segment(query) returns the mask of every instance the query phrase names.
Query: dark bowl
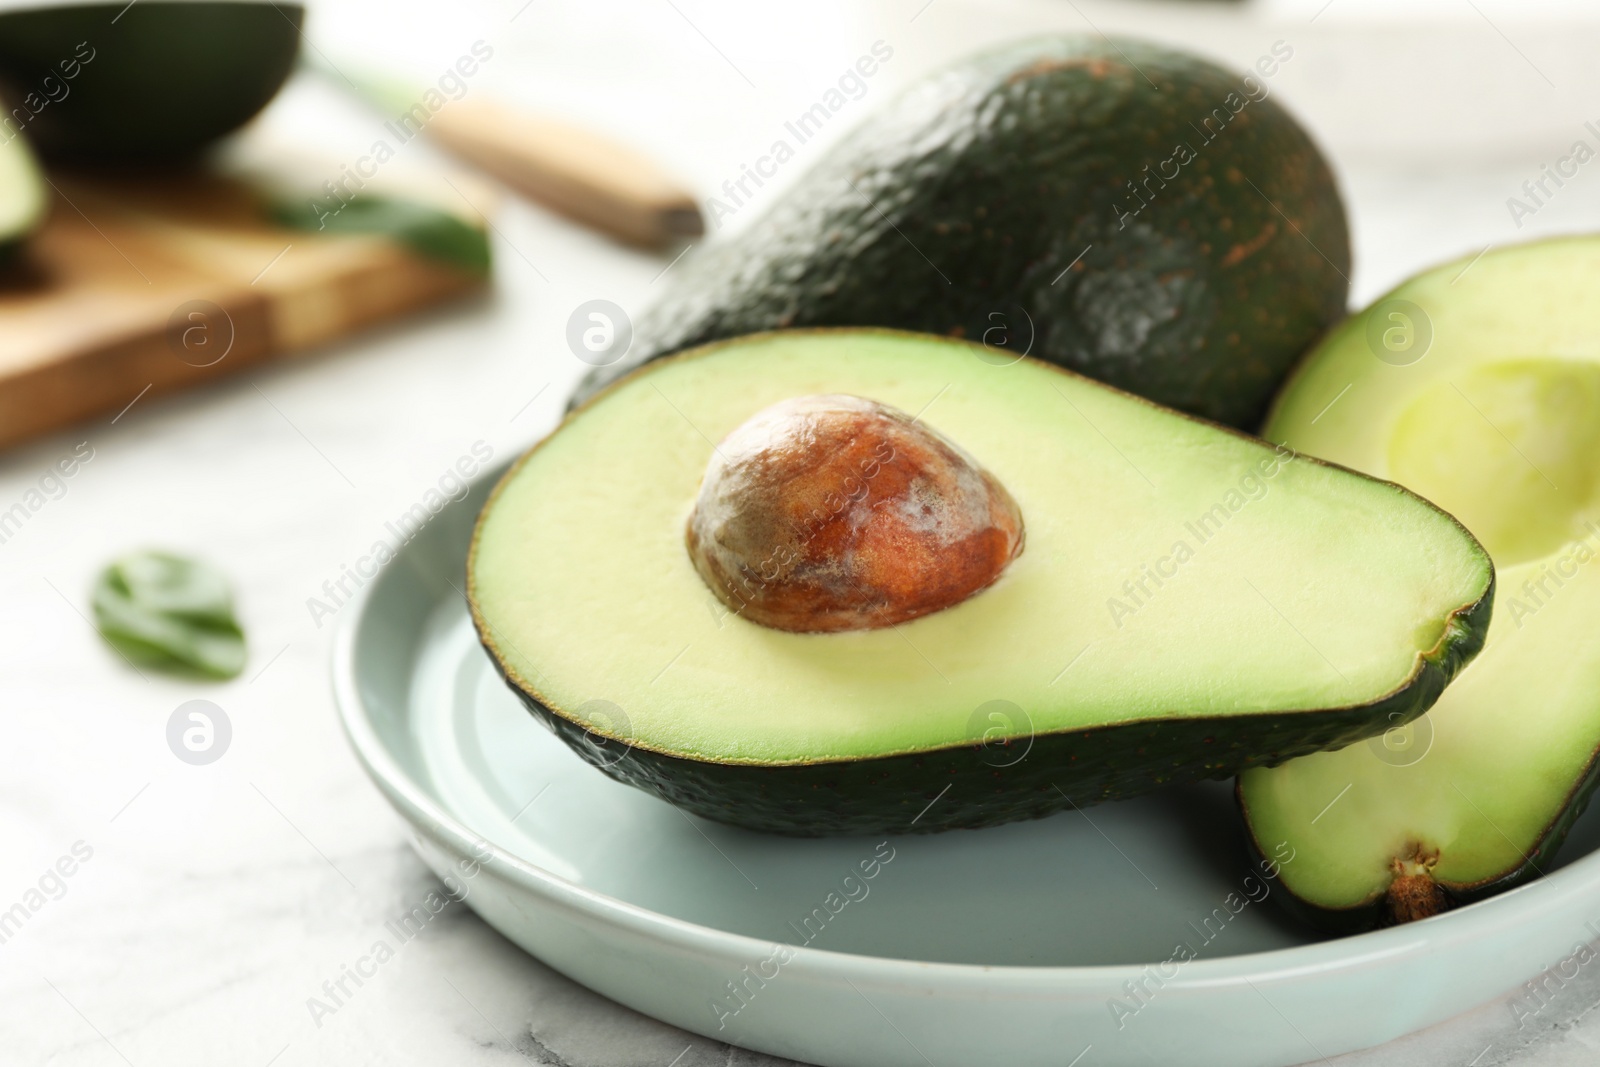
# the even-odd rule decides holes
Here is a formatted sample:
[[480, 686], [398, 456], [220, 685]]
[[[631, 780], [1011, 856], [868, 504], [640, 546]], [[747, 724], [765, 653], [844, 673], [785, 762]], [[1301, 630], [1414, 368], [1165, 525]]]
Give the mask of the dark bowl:
[[26, 134], [46, 158], [63, 161], [166, 161], [190, 156], [249, 121], [276, 94], [296, 63], [304, 6], [242, 0], [142, 0], [124, 3], [61, 5], [0, 12], [0, 96], [5, 102], [4, 130]]

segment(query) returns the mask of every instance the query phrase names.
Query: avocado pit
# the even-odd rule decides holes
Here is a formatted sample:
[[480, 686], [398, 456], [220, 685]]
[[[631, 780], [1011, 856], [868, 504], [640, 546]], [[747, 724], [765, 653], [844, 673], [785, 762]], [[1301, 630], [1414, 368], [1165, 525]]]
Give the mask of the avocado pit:
[[992, 584], [1023, 548], [1023, 520], [1016, 503], [997, 479], [946, 438], [902, 412], [875, 401], [847, 395], [814, 395], [788, 399], [761, 410], [727, 436], [714, 451], [689, 520], [686, 541], [692, 563], [715, 595], [730, 609], [759, 624], [790, 632], [828, 632], [888, 627], [955, 605]]

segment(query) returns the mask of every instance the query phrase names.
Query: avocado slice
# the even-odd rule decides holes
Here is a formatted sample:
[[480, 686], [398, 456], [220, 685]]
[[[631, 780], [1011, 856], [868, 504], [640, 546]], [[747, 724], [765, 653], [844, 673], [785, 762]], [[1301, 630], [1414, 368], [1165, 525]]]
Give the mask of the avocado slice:
[[[1145, 42], [1096, 36], [1044, 36], [1013, 43], [932, 73], [865, 119], [745, 231], [696, 250], [674, 268], [659, 299], [637, 322], [630, 350], [614, 364], [592, 370], [574, 397], [579, 403], [635, 365], [686, 347], [757, 331], [806, 326], [880, 326], [955, 336], [988, 344], [995, 363], [1030, 354], [1185, 411], [1253, 431], [1293, 362], [1346, 311], [1350, 250], [1344, 211], [1329, 164], [1261, 78], [1243, 78], [1192, 55]], [[761, 178], [802, 154], [822, 105], [789, 124], [767, 154], [707, 202], [713, 226], [759, 202]], [[1294, 49], [1279, 42], [1273, 64], [1292, 59]]]
[[1407, 282], [1343, 325], [1312, 353], [1279, 400], [1265, 431], [1268, 438], [1410, 487], [1454, 513], [1479, 537], [1498, 565], [1502, 590], [1488, 647], [1425, 717], [1373, 741], [1242, 774], [1236, 790], [1257, 848], [1288, 842], [1297, 856], [1281, 877], [1309, 919], [1341, 931], [1420, 917], [1500, 890], [1543, 872], [1594, 788], [1600, 739], [1600, 648], [1591, 637], [1600, 609], [1600, 424], [1600, 342], [1583, 314], [1600, 282], [1600, 238], [1588, 235], [1503, 248], [1428, 271]]
[[190, 156], [247, 122], [273, 98], [294, 67], [305, 8], [300, 4], [245, 0], [119, 0], [109, 3], [45, 5], [0, 11], [0, 85], [11, 104], [10, 121], [25, 131], [46, 159], [78, 161], [166, 161]]
[[[468, 598], [479, 634], [499, 669], [532, 712], [604, 772], [716, 821], [795, 835], [931, 831], [1024, 819], [1360, 740], [1421, 713], [1480, 644], [1492, 602], [1488, 556], [1455, 520], [1409, 492], [1180, 414], [1030, 358], [997, 368], [982, 345], [887, 330], [810, 330], [751, 335], [656, 362], [589, 401], [508, 472], [479, 517], [468, 566]], [[737, 458], [729, 434], [775, 403], [833, 393], [905, 412], [960, 448], [996, 482], [1021, 515], [1026, 543], [992, 584], [945, 608], [897, 625], [847, 632], [783, 632], [733, 612], [698, 573], [685, 538], [711, 460]]]
[[43, 223], [48, 211], [48, 199], [43, 175], [25, 139], [14, 133], [0, 141], [0, 265], [10, 261], [17, 253], [25, 239]]

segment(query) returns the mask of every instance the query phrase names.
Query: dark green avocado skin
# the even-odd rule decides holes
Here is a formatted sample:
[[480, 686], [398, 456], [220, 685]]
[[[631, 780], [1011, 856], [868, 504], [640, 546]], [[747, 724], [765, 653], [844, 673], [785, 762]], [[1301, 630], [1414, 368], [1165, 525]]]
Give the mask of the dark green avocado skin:
[[1240, 76], [1181, 52], [1131, 40], [1052, 35], [1023, 41], [935, 73], [868, 117], [743, 234], [694, 251], [668, 275], [668, 289], [636, 325], [632, 347], [621, 362], [590, 372], [573, 397], [578, 404], [635, 366], [676, 350], [744, 333], [800, 326], [879, 326], [961, 337], [990, 345], [997, 363], [1026, 352], [1166, 405], [1252, 431], [1291, 364], [1346, 308], [1350, 251], [1344, 211], [1328, 164], [1304, 131], [1271, 95], [1253, 100]]
[[104, 4], [39, 6], [0, 12], [0, 89], [24, 132], [47, 160], [71, 162], [161, 162], [187, 158], [248, 121], [271, 100], [295, 66], [304, 11], [302, 4], [244, 0], [142, 0], [132, 5], [116, 0]]
[[[1275, 765], [1292, 758], [1361, 741], [1423, 714], [1484, 643], [1493, 600], [1492, 584], [1481, 599], [1458, 614], [1438, 652], [1424, 662], [1406, 686], [1371, 704], [1331, 710], [1146, 721], [1019, 739], [1010, 747], [974, 745], [868, 759], [773, 767], [725, 764], [682, 758], [627, 745], [626, 739], [600, 738], [551, 709], [507, 678], [497, 656], [490, 657], [529, 710], [588, 762], [619, 781], [657, 795], [690, 812], [721, 823], [791, 836], [920, 833], [987, 826], [1047, 816], [1065, 809], [1136, 796], [1166, 785], [1229, 777], [1253, 765]], [[475, 613], [480, 638], [492, 648]]]

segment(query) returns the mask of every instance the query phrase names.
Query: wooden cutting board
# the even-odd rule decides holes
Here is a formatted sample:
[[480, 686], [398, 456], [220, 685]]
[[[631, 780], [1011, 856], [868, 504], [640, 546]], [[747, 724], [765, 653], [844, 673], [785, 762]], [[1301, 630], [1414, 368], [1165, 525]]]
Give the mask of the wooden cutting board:
[[424, 255], [385, 236], [294, 229], [273, 222], [264, 209], [261, 189], [244, 178], [197, 172], [114, 180], [52, 174], [57, 193], [50, 218], [17, 262], [0, 271], [0, 447], [91, 418], [117, 416], [133, 402], [207, 382], [267, 361], [297, 357], [335, 339], [482, 287], [485, 275]]

